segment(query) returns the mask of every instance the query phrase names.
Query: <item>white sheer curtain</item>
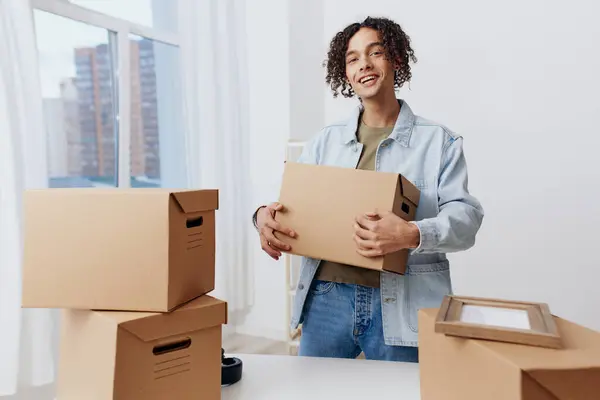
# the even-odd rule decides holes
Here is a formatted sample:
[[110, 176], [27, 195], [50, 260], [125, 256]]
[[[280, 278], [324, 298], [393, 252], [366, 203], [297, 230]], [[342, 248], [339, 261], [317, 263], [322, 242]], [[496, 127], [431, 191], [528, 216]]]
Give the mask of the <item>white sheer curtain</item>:
[[220, 208], [217, 212], [217, 264], [216, 289], [212, 294], [227, 301], [229, 310], [229, 329], [241, 323], [253, 300], [253, 271], [249, 249], [250, 219], [252, 212], [249, 163], [249, 132], [247, 64], [246, 60], [245, 1], [227, 0], [181, 0], [180, 29], [184, 75], [186, 140], [188, 181], [190, 187], [215, 188], [220, 189]]
[[0, 398], [17, 399], [35, 398], [41, 400], [52, 398], [52, 390], [36, 390], [52, 384], [54, 380], [56, 339], [55, 332], [56, 325], [55, 310], [33, 309], [21, 309], [21, 253], [22, 249], [21, 200], [22, 191], [26, 188], [44, 188], [47, 184], [47, 168], [45, 132], [42, 120], [43, 116], [36, 49], [29, 2], [25, 0], [0, 0], [0, 344]]

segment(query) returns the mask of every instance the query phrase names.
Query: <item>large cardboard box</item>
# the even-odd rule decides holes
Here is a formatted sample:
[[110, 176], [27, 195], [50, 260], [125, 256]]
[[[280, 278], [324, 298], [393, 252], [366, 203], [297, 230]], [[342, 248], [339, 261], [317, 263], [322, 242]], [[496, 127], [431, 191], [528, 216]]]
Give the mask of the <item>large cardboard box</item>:
[[422, 400], [575, 400], [595, 400], [600, 398], [600, 333], [591, 330], [558, 317], [554, 317], [563, 343], [563, 348], [559, 350], [533, 346], [448, 336], [441, 333], [435, 333], [435, 321], [439, 309], [423, 309], [418, 311], [419, 321], [419, 351], [421, 396]]
[[63, 310], [57, 391], [57, 400], [134, 400], [193, 399], [220, 400], [221, 376], [221, 343], [222, 324], [227, 323], [227, 304], [206, 294], [169, 313], [152, 313], [105, 311]]
[[87, 189], [52, 189], [27, 191], [24, 195], [24, 253], [22, 306], [32, 308], [68, 308], [164, 312], [215, 289], [215, 211], [218, 207], [218, 190], [193, 190], [171, 191], [164, 189]]
[[356, 244], [353, 239], [355, 216], [375, 211], [391, 211], [407, 221], [414, 220], [421, 193], [410, 181], [400, 174], [327, 166], [287, 162], [285, 165], [279, 201], [286, 209], [277, 213], [276, 220], [285, 226], [294, 229], [297, 234], [296, 238], [281, 237], [293, 248], [289, 253], [337, 262], [359, 267], [404, 274], [409, 251], [404, 250], [381, 257], [371, 258], [364, 257], [356, 252]]

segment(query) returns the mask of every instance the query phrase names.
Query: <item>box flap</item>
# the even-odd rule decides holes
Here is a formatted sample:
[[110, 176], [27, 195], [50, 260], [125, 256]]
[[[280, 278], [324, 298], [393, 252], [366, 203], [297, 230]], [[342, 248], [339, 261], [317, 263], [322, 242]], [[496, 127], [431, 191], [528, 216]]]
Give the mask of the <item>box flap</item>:
[[157, 315], [157, 313], [151, 312], [143, 312], [121, 311], [116, 311], [109, 310], [105, 311], [94, 311], [102, 316], [111, 320], [117, 325], [119, 325], [125, 322], [136, 320]]
[[562, 400], [597, 400], [600, 396], [600, 367], [592, 368], [561, 369], [553, 370], [539, 370], [524, 372], [550, 393], [557, 399]]
[[208, 328], [227, 323], [227, 303], [207, 295], [203, 295], [168, 313], [148, 313], [109, 311], [102, 311], [102, 315], [113, 320], [121, 327], [144, 341], [151, 341], [166, 337], [173, 336]]
[[212, 189], [208, 190], [191, 190], [172, 192], [171, 194], [181, 208], [184, 213], [193, 213], [213, 210], [217, 210], [219, 206], [218, 191], [217, 189]]
[[407, 179], [404, 176], [400, 175], [400, 187], [402, 195], [416, 206], [420, 205], [419, 204], [420, 196], [420, 191]]
[[533, 346], [519, 345], [489, 341], [480, 341], [479, 344], [497, 353], [512, 363], [527, 371], [540, 370], [557, 370], [562, 369], [567, 370], [600, 367], [600, 333], [563, 319], [554, 317], [561, 338], [563, 349], [551, 349]]

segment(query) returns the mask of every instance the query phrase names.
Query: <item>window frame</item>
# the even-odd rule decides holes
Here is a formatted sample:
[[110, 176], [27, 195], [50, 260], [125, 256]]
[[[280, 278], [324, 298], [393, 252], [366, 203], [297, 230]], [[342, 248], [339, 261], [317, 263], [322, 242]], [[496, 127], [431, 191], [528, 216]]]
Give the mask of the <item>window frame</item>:
[[[131, 111], [130, 104], [131, 100], [130, 57], [130, 34], [136, 35], [181, 49], [179, 34], [151, 27], [144, 26], [124, 19], [107, 15], [72, 3], [68, 0], [30, 0], [32, 21], [34, 10], [39, 10], [107, 30], [116, 34], [116, 44], [117, 63], [114, 73], [117, 84], [118, 95], [115, 100], [118, 105], [118, 112], [116, 117], [118, 126], [117, 139], [116, 169], [117, 171], [116, 188], [131, 188], [131, 156], [130, 152], [131, 134]], [[171, 0], [174, 4], [178, 5], [178, 0]]]

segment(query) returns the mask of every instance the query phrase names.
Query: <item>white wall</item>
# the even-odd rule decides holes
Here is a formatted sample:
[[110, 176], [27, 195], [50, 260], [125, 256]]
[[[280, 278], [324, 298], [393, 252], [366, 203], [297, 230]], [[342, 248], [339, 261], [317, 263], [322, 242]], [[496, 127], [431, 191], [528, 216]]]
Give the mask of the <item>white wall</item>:
[[[401, 94], [418, 114], [441, 122], [465, 136], [465, 149], [470, 171], [470, 189], [482, 201], [486, 214], [478, 242], [472, 250], [452, 256], [452, 271], [455, 293], [548, 302], [554, 313], [600, 331], [600, 317], [594, 308], [600, 301], [597, 283], [600, 279], [600, 263], [595, 257], [600, 219], [600, 168], [595, 161], [600, 144], [600, 129], [597, 121], [600, 114], [600, 53], [598, 49], [600, 26], [596, 21], [600, 5], [592, 0], [575, 0], [569, 3], [543, 0], [490, 2], [471, 0], [444, 1], [328, 0], [325, 4], [325, 41], [347, 24], [368, 14], [389, 16], [402, 24], [411, 37], [419, 61], [414, 68], [411, 91], [403, 90]], [[352, 102], [334, 100], [326, 94], [325, 116], [329, 122], [344, 114]]]

